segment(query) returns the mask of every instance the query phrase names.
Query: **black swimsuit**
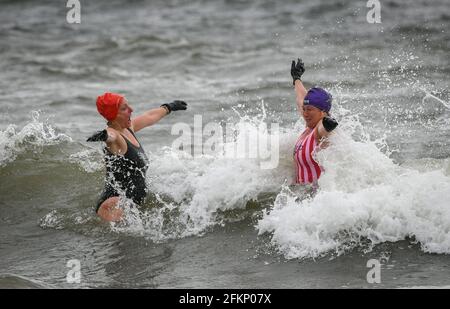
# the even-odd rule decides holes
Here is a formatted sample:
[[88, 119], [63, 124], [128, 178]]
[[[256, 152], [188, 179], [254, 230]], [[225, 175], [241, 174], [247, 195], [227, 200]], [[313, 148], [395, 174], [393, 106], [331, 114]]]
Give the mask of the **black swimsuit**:
[[[119, 196], [122, 191], [127, 198], [131, 199], [137, 204], [141, 204], [145, 199], [147, 191], [145, 177], [148, 166], [148, 159], [141, 144], [138, 142], [141, 147], [137, 147], [130, 142], [125, 136], [123, 136], [127, 144], [127, 152], [123, 155], [116, 155], [110, 152], [106, 147], [104, 148], [106, 168], [106, 181], [105, 188], [97, 204], [96, 211], [97, 212], [102, 203], [110, 197]], [[128, 128], [129, 132], [137, 139], [132, 130]]]

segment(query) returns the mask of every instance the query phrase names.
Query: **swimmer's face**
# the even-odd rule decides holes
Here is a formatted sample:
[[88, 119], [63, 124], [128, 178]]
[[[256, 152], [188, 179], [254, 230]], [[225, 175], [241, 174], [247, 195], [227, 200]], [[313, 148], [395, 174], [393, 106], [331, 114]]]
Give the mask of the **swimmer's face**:
[[129, 128], [131, 125], [131, 115], [133, 111], [133, 110], [126, 99], [124, 97], [119, 105], [119, 109], [118, 114], [115, 120], [116, 121], [124, 128]]
[[312, 129], [316, 126], [321, 119], [326, 116], [326, 113], [316, 107], [309, 105], [304, 105], [303, 108], [303, 112], [302, 114], [307, 126], [308, 127]]

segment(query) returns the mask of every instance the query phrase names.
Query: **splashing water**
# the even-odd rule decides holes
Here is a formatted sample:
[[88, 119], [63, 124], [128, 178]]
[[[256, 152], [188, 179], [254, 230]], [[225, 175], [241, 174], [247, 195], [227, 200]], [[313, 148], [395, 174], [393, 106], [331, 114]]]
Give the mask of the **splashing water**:
[[450, 103], [443, 100], [435, 96], [425, 89], [423, 87], [421, 90], [426, 94], [422, 101], [424, 103], [426, 99], [430, 98], [435, 100], [440, 103], [447, 108], [450, 109]]
[[[147, 181], [149, 190], [153, 195], [150, 202], [138, 208], [124, 198], [121, 204], [125, 211], [125, 220], [118, 224], [112, 224], [111, 229], [116, 232], [133, 234], [147, 237], [157, 242], [205, 233], [212, 226], [226, 222], [226, 212], [245, 210], [251, 200], [257, 201], [261, 194], [272, 193], [276, 200], [273, 205], [260, 205], [269, 208], [256, 226], [260, 234], [269, 233], [273, 245], [287, 258], [314, 258], [331, 253], [342, 254], [359, 246], [370, 250], [377, 244], [387, 241], [393, 242], [407, 238], [419, 243], [425, 252], [450, 253], [450, 212], [445, 203], [446, 197], [450, 197], [450, 178], [442, 168], [419, 170], [394, 163], [386, 143], [388, 133], [373, 141], [357, 117], [337, 102], [334, 107], [334, 114], [340, 121], [339, 127], [330, 138], [330, 146], [317, 154], [317, 159], [325, 171], [319, 181], [319, 190], [314, 194], [288, 187], [293, 175], [292, 148], [301, 129], [301, 122], [290, 128], [282, 128], [279, 137], [279, 165], [273, 169], [261, 169], [260, 158], [249, 158], [248, 153], [252, 149], [244, 149], [241, 158], [230, 158], [220, 153], [196, 156], [167, 146], [149, 154], [150, 163]], [[243, 115], [240, 119], [235, 133], [237, 137], [261, 136], [270, 140], [272, 133], [260, 125], [266, 118], [259, 115], [253, 117]], [[74, 154], [71, 158], [77, 162], [90, 155], [91, 151]], [[88, 172], [93, 172], [99, 167], [92, 162], [82, 168]], [[236, 139], [225, 143], [223, 147], [236, 148]], [[43, 221], [51, 225], [54, 215]], [[260, 207], [253, 212], [262, 212]]]
[[10, 124], [4, 131], [0, 131], [0, 168], [15, 160], [17, 156], [25, 152], [31, 151], [35, 154], [40, 154], [45, 146], [54, 145], [64, 142], [70, 142], [72, 141], [71, 137], [61, 133], [57, 133], [51, 125], [45, 122], [40, 121], [40, 111], [33, 111], [31, 114], [31, 122], [27, 123], [19, 132], [16, 132], [16, 126]]
[[[248, 147], [234, 157], [227, 156], [220, 152], [192, 157], [189, 153], [168, 147], [163, 148], [155, 153], [148, 153], [150, 164], [147, 179], [149, 191], [156, 194], [155, 198], [158, 206], [140, 211], [136, 208], [130, 207], [125, 207], [127, 217], [124, 224], [114, 226], [114, 231], [129, 232], [147, 236], [156, 241], [202, 234], [210, 227], [227, 220], [222, 214], [228, 211], [241, 210], [246, 209], [248, 201], [258, 200], [258, 196], [262, 193], [272, 192], [276, 193], [287, 178], [291, 178], [292, 174], [291, 160], [289, 155], [297, 134], [295, 130], [284, 130], [278, 137], [281, 142], [279, 164], [275, 169], [262, 169], [260, 163], [262, 158], [249, 156], [255, 149]], [[247, 139], [256, 136], [260, 139], [270, 140], [275, 133], [268, 131], [266, 126], [260, 126], [266, 117], [254, 117], [242, 116], [235, 127], [236, 140], [224, 142], [223, 149], [239, 149], [236, 144], [238, 139]]]
[[357, 142], [349, 138], [345, 132], [338, 130], [330, 138], [331, 145], [316, 155], [325, 172], [319, 180], [319, 189], [313, 197], [300, 197], [286, 187], [279, 194], [272, 210], [266, 213], [257, 226], [260, 234], [268, 232], [272, 234], [272, 242], [286, 258], [315, 258], [331, 253], [339, 255], [358, 246], [371, 250], [374, 245], [387, 241], [393, 242], [407, 238], [420, 243], [422, 251], [436, 253], [450, 253], [450, 210], [446, 201], [450, 194], [450, 178], [441, 170], [421, 172], [396, 165], [389, 157], [379, 151], [375, 144], [370, 142]]

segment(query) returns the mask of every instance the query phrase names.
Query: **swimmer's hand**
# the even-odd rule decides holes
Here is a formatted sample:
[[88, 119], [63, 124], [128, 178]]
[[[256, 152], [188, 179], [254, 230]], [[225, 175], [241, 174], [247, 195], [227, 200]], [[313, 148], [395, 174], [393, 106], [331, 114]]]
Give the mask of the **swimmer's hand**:
[[187, 103], [183, 101], [179, 100], [175, 100], [174, 102], [162, 104], [161, 107], [163, 107], [167, 108], [168, 112], [169, 113], [171, 113], [173, 111], [182, 110], [186, 110], [187, 108]]
[[87, 141], [89, 142], [106, 141], [108, 137], [108, 134], [106, 129], [97, 132], [88, 138]]
[[337, 127], [338, 123], [334, 118], [327, 116], [323, 118], [322, 121], [323, 126], [327, 132], [331, 132], [332, 131]]
[[297, 80], [301, 80], [301, 77], [305, 71], [305, 69], [303, 61], [302, 61], [299, 57], [296, 65], [295, 60], [292, 61], [291, 70], [291, 75], [293, 79], [293, 83], [295, 86], [295, 81]]

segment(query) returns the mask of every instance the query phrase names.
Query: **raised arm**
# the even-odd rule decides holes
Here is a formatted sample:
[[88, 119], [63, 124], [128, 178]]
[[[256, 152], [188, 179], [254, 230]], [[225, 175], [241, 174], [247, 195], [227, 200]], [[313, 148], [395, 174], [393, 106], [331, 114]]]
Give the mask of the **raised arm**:
[[307, 91], [304, 86], [301, 80], [295, 80], [295, 85], [296, 101], [298, 109], [298, 111], [300, 114], [300, 116], [303, 112], [303, 103], [305, 96], [306, 98]]
[[291, 71], [291, 75], [293, 79], [293, 83], [295, 88], [296, 95], [296, 99], [298, 110], [301, 116], [303, 112], [303, 102], [307, 92], [301, 80], [302, 75], [305, 71], [304, 64], [301, 59], [298, 59], [297, 64], [293, 61], [292, 60]]
[[187, 110], [187, 105], [184, 101], [176, 100], [174, 102], [168, 103], [163, 104], [159, 107], [147, 111], [133, 119], [131, 125], [134, 132], [136, 132], [144, 128], [152, 125], [156, 123], [171, 112], [178, 110]]

